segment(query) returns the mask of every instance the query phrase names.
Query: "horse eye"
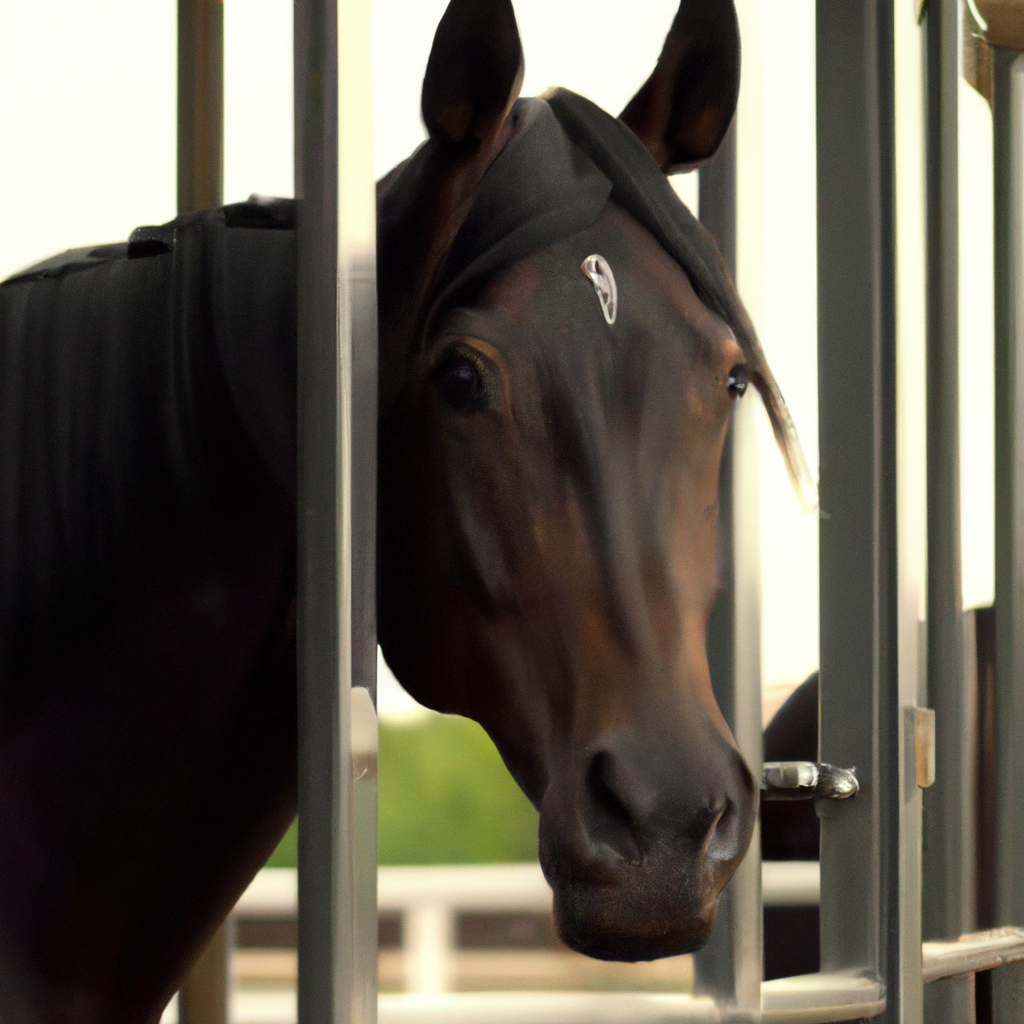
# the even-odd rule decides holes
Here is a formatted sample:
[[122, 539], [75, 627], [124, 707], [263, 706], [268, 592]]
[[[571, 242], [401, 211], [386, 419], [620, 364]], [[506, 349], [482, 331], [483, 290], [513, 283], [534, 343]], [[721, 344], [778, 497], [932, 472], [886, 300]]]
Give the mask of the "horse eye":
[[748, 383], [748, 379], [745, 366], [741, 365], [737, 365], [729, 373], [726, 380], [727, 387], [730, 393], [734, 398], [738, 398], [742, 397], [747, 389]]
[[443, 400], [454, 409], [461, 412], [471, 412], [483, 410], [488, 405], [488, 397], [481, 369], [473, 360], [463, 354], [455, 352], [442, 358], [432, 372], [433, 380]]

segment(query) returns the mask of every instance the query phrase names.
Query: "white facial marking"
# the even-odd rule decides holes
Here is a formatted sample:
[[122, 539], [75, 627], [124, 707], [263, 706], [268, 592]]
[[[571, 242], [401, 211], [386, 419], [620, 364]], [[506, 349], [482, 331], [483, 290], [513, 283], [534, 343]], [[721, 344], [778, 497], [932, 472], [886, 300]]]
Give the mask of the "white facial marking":
[[593, 284], [602, 309], [605, 320], [610, 325], [614, 324], [617, 316], [617, 288], [615, 278], [608, 261], [602, 256], [598, 254], [593, 254], [585, 258], [580, 268]]

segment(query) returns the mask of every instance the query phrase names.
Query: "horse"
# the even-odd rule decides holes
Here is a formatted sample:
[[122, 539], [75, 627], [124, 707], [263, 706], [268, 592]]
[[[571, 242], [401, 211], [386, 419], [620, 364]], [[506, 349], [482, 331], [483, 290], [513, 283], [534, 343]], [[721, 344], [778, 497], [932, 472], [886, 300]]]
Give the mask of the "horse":
[[[562, 939], [599, 959], [646, 960], [696, 949], [708, 936], [719, 896], [751, 840], [759, 791], [712, 696], [704, 633], [716, 592], [715, 539], [720, 463], [734, 405], [752, 383], [761, 394], [795, 482], [808, 480], [795, 432], [753, 329], [715, 244], [673, 192], [666, 175], [711, 158], [732, 121], [739, 87], [739, 31], [731, 0], [682, 0], [653, 73], [617, 119], [567, 90], [519, 100], [524, 59], [510, 0], [452, 0], [438, 27], [424, 79], [422, 109], [429, 140], [378, 184], [379, 411], [378, 612], [380, 642], [401, 683], [424, 705], [479, 720], [540, 815], [539, 850]], [[0, 924], [0, 1021], [40, 1024], [152, 1023], [195, 957], [279, 840], [295, 813], [296, 298], [294, 202], [256, 199], [136, 231], [127, 243], [73, 250], [10, 278], [0, 289]]]

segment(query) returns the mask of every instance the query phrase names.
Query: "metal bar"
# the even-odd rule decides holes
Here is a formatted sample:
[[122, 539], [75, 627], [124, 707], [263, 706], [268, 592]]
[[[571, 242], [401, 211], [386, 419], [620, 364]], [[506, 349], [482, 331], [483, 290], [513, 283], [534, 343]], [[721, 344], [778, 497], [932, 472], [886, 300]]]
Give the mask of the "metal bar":
[[926, 984], [956, 975], [992, 969], [1007, 964], [1024, 960], [1024, 929], [1007, 927], [966, 934], [954, 941], [930, 941], [923, 944], [922, 960], [923, 966], [923, 979]]
[[824, 1024], [828, 1022], [854, 1020], [876, 1017], [883, 1013], [886, 1005], [885, 988], [877, 979], [856, 971], [823, 972], [769, 981], [762, 986], [763, 1004], [761, 1024]]
[[178, 999], [178, 1024], [227, 1024], [229, 1017], [231, 974], [231, 957], [234, 946], [234, 923], [231, 917], [220, 926], [200, 958], [194, 963], [179, 992]]
[[190, 213], [219, 206], [223, 200], [223, 0], [178, 0], [177, 205], [178, 213]]
[[[178, 0], [177, 71], [177, 209], [179, 214], [191, 213], [219, 206], [223, 200], [223, 0]], [[227, 1024], [229, 1009], [229, 969], [232, 946], [230, 925], [225, 924], [218, 929], [184, 981], [179, 996], [179, 1019], [182, 1024]]]
[[1024, 962], [1017, 962], [1001, 968], [992, 974], [992, 1019], [995, 1024], [1020, 1024], [1024, 1019]]
[[370, 103], [370, 0], [295, 0], [296, 187], [298, 203], [299, 500], [298, 624], [299, 628], [299, 1019], [302, 1024], [337, 1024], [375, 1020], [376, 914], [373, 919], [373, 956], [368, 955], [367, 888], [374, 893], [375, 870], [368, 879], [365, 833], [356, 849], [352, 838], [375, 813], [375, 802], [353, 792], [354, 767], [363, 778], [367, 745], [360, 736], [373, 726], [362, 708], [353, 714], [353, 683], [373, 683], [365, 664], [366, 635], [353, 639], [353, 624], [369, 629], [365, 559], [354, 573], [353, 537], [364, 543], [373, 530], [362, 517], [372, 516], [372, 450], [354, 449], [372, 439], [374, 427], [363, 419], [376, 400], [376, 345], [374, 255], [375, 214]]
[[[924, 791], [926, 829], [923, 848], [924, 896], [922, 903], [923, 917], [929, 928], [924, 934], [949, 936], [949, 931], [938, 932], [938, 924], [953, 928], [958, 917], [965, 922], [965, 932], [977, 927], [977, 876], [978, 710], [979, 706], [975, 612], [969, 611], [963, 615], [964, 682], [959, 713], [955, 718], [948, 707], [945, 713], [945, 729], [937, 728], [937, 752], [945, 751], [950, 760], [948, 768], [941, 752], [936, 754], [943, 771], [935, 773], [936, 786], [945, 783], [944, 798], [953, 806], [944, 808], [939, 797], [934, 807], [929, 804], [930, 789]], [[974, 1024], [976, 1013], [975, 970], [951, 972], [935, 983], [928, 962], [942, 946], [955, 947], [973, 937], [961, 932], [961, 939], [950, 942], [926, 941], [923, 945], [925, 991], [924, 995], [925, 1019]], [[954, 836], [933, 836], [938, 824], [933, 817], [947, 821], [946, 828], [963, 830]], [[966, 877], [948, 876], [949, 892], [942, 888], [944, 874], [954, 870], [959, 857]], [[937, 712], [937, 722], [942, 722], [943, 715]], [[932, 842], [939, 844], [937, 850], [930, 847]], [[958, 777], [955, 781], [948, 778], [951, 773]], [[943, 864], [941, 857], [943, 850], [947, 858]]]
[[928, 403], [928, 701], [936, 713], [936, 762], [942, 767], [925, 796], [926, 817], [924, 852], [925, 901], [923, 927], [927, 938], [946, 939], [971, 931], [974, 923], [973, 789], [974, 773], [974, 695], [966, 692], [961, 582], [959, 428], [958, 249], [958, 166], [959, 0], [930, 0], [926, 12], [928, 104], [927, 131], [928, 155], [927, 301]]
[[[994, 212], [995, 260], [995, 467], [995, 595], [996, 647], [995, 670], [995, 794], [995, 924], [1024, 924], [1024, 889], [1019, 881], [1024, 865], [1024, 682], [1024, 53], [993, 47]], [[993, 975], [993, 1021], [998, 1024], [1020, 1021], [1024, 999], [1024, 969], [1016, 968]]]
[[904, 827], [914, 822], [904, 800], [908, 761], [898, 668], [896, 353], [894, 179], [894, 10], [887, 0], [817, 0], [818, 311], [819, 327], [821, 689], [820, 761], [856, 768], [862, 790], [854, 800], [821, 802], [821, 936], [823, 969], [865, 971], [885, 980], [886, 1021], [920, 1021], [920, 944], [909, 917], [918, 889]]
[[[370, 670], [375, 676], [351, 689], [352, 789], [352, 814], [350, 840], [352, 845], [354, 898], [353, 943], [354, 968], [353, 1021], [357, 1024], [373, 1024], [376, 1020], [378, 976], [378, 721], [372, 694], [375, 684], [376, 656]], [[374, 598], [373, 581], [360, 580], [354, 573], [358, 559], [353, 556], [353, 630], [363, 618], [361, 629], [368, 630], [367, 617], [356, 609]], [[354, 535], [360, 517], [375, 517], [375, 493], [363, 494], [361, 502], [353, 468]], [[351, 657], [353, 679], [367, 666], [360, 659], [360, 645], [353, 642]], [[376, 653], [376, 631], [362, 636], [362, 642]], [[371, 382], [376, 406], [376, 375]], [[374, 336], [373, 361], [376, 366], [376, 340]], [[353, 429], [354, 442], [360, 431]], [[376, 419], [372, 423], [375, 441]], [[375, 454], [375, 445], [370, 450]]]
[[[961, 577], [959, 428], [959, 383], [958, 90], [960, 75], [960, 0], [930, 0], [925, 13], [926, 61], [927, 240], [926, 275], [927, 371], [927, 523], [928, 569], [927, 599], [928, 703], [935, 710], [937, 771], [934, 785], [924, 792], [922, 930], [928, 939], [952, 939], [976, 927], [974, 823], [975, 814], [976, 696], [965, 670]], [[929, 986], [923, 995], [926, 1018], [956, 1024], [974, 1021], [974, 978], [969, 974]]]
[[[423, 998], [412, 995], [382, 995], [380, 999], [380, 1024], [669, 1024], [740, 1024], [751, 1019], [751, 1013], [741, 1008], [717, 1006], [710, 997], [662, 993], [614, 992], [476, 992], [433, 994]], [[753, 1015], [763, 1024], [825, 1024], [832, 1021], [858, 1020], [878, 1016], [886, 1003], [881, 983], [854, 971], [825, 973], [776, 980], [764, 983], [764, 1009]]]
[[[722, 460], [718, 518], [720, 577], [724, 584], [709, 623], [707, 645], [715, 697], [755, 778], [760, 777], [761, 749], [760, 695], [761, 687], [760, 638], [759, 512], [756, 444], [752, 403], [739, 403], [733, 419]], [[755, 1011], [759, 1008], [762, 966], [760, 838], [756, 829], [747, 854], [722, 897], [709, 941], [694, 955], [697, 991], [714, 997], [720, 1005]], [[714, 159], [699, 171], [699, 208], [702, 221], [714, 237], [732, 272], [736, 275], [737, 212], [736, 125], [735, 121]]]
[[764, 907], [783, 906], [813, 906], [818, 904], [820, 899], [820, 864], [816, 861], [763, 861], [761, 865], [762, 871], [762, 901]]
[[996, 758], [997, 788], [996, 855], [997, 859], [996, 924], [1024, 924], [1024, 889], [1019, 882], [1024, 865], [1024, 698], [1024, 54], [995, 47], [993, 54], [994, 94], [995, 309], [996, 495], [995, 569], [996, 573]]
[[380, 997], [380, 1024], [670, 1024], [725, 1024], [734, 1020], [727, 1010], [720, 1010], [710, 998], [676, 994], [621, 992], [509, 992], [434, 993], [427, 995], [385, 994]]

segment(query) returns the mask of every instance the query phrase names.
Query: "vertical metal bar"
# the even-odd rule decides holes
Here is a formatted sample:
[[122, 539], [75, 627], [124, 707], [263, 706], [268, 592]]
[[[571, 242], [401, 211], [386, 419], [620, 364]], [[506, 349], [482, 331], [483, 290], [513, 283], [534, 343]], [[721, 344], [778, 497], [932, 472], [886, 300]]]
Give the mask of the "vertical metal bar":
[[[993, 47], [995, 294], [996, 521], [995, 536], [996, 696], [996, 838], [995, 924], [1024, 924], [1024, 779], [1024, 533], [1024, 53]], [[998, 993], [1007, 989], [996, 973], [993, 980], [996, 1023], [1020, 1019], [1020, 1005], [1012, 1017], [1010, 1003], [998, 1008]]]
[[178, 1024], [227, 1024], [229, 1017], [231, 974], [231, 955], [234, 945], [234, 921], [230, 918], [220, 926], [199, 960], [195, 962], [180, 990], [178, 1002]]
[[992, 1024], [1020, 1024], [1024, 1019], [1024, 962], [1017, 962], [997, 968], [992, 973], [991, 981], [992, 987]]
[[[708, 627], [708, 655], [716, 699], [755, 778], [761, 765], [761, 701], [759, 519], [757, 457], [752, 403], [739, 403], [723, 453], [719, 505], [719, 559], [723, 587]], [[709, 942], [694, 956], [698, 989], [722, 1004], [753, 1013], [759, 1012], [762, 954], [759, 832], [755, 831], [747, 854], [722, 897]], [[736, 272], [736, 127], [734, 123], [715, 158], [699, 171], [699, 207], [701, 220], [714, 237], [734, 276]]]
[[179, 213], [192, 213], [222, 204], [223, 180], [223, 0], [178, 0], [177, 208]]
[[[938, 799], [932, 808], [927, 802], [932, 789], [924, 790], [926, 812], [923, 848], [923, 882], [922, 917], [926, 927], [931, 925], [934, 934], [924, 933], [926, 938], [953, 938], [977, 928], [976, 880], [977, 876], [976, 820], [978, 769], [978, 711], [977, 610], [971, 610], [963, 614], [964, 683], [962, 690], [962, 713], [955, 721], [955, 730], [947, 722], [945, 746], [939, 729], [940, 711], [936, 711], [936, 761], [941, 770], [959, 776], [958, 784], [946, 783], [945, 800], [954, 805], [945, 809]], [[976, 976], [970, 972], [929, 983], [924, 990], [925, 1019], [960, 1024], [973, 1024], [976, 1018]], [[949, 877], [949, 892], [941, 889], [943, 872], [955, 870], [957, 853], [962, 859], [966, 878]], [[963, 834], [935, 839], [933, 832], [944, 818], [948, 829], [963, 829]], [[947, 843], [935, 852], [945, 849], [947, 863], [943, 863], [930, 847], [932, 842]], [[952, 931], [959, 916], [965, 922], [960, 931]], [[943, 749], [950, 756], [948, 768], [941, 759]], [[945, 925], [947, 932], [939, 935], [935, 921]], [[968, 895], [975, 897], [965, 907], [962, 902]], [[940, 771], [936, 771], [935, 786], [939, 785]], [[969, 788], [965, 794], [959, 787]]]
[[[927, 105], [926, 125], [927, 149], [927, 510], [928, 582], [927, 586], [928, 702], [936, 714], [936, 780], [924, 794], [922, 927], [924, 939], [953, 939], [975, 928], [975, 822], [976, 690], [969, 690], [965, 663], [961, 578], [959, 430], [959, 372], [958, 93], [960, 74], [960, 0], [930, 0], [925, 12]], [[965, 975], [928, 986], [924, 996], [928, 1018], [953, 1023], [974, 1021], [974, 976]]]
[[[178, 0], [177, 70], [177, 209], [179, 214], [190, 213], [219, 206], [223, 200], [223, 0]], [[230, 963], [233, 946], [233, 926], [228, 921], [219, 928], [183, 983], [179, 996], [179, 1021], [183, 1024], [227, 1024], [230, 1004]]]
[[907, 926], [908, 910], [919, 896], [915, 857], [904, 856], [908, 757], [899, 671], [898, 631], [895, 241], [894, 204], [894, 13], [892, 0], [817, 0], [818, 311], [819, 325], [821, 692], [820, 751], [823, 761], [856, 767], [862, 790], [853, 801], [821, 803], [821, 928], [823, 969], [862, 969], [881, 975], [886, 985], [886, 1021], [920, 1021], [920, 931]]
[[373, 539], [374, 419], [376, 397], [375, 221], [370, 90], [370, 0], [295, 0], [296, 185], [298, 205], [299, 489], [298, 623], [299, 627], [299, 1021], [304, 1024], [375, 1021], [376, 916], [373, 920], [371, 957], [367, 888], [374, 893], [366, 852], [376, 845], [364, 835], [377, 811], [371, 793], [356, 788], [366, 779], [367, 733], [376, 722], [353, 683], [373, 685], [373, 667], [367, 668], [367, 650], [372, 648], [372, 575], [367, 570], [368, 551], [353, 559], [353, 541], [365, 546]]

